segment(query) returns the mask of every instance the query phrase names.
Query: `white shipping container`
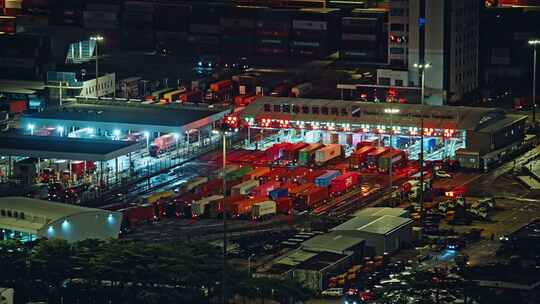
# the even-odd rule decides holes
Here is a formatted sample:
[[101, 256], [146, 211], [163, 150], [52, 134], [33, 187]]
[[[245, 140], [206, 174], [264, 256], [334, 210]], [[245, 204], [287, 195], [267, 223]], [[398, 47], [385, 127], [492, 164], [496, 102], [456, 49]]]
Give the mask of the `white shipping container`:
[[192, 215], [196, 216], [200, 216], [204, 214], [207, 205], [214, 201], [224, 198], [223, 197], [222, 195], [212, 195], [214, 196], [207, 197], [193, 203], [191, 209], [192, 207]]
[[259, 186], [259, 180], [248, 180], [232, 187], [231, 190], [232, 195], [244, 195], [248, 194], [251, 190], [258, 186]]
[[339, 157], [341, 154], [341, 149], [342, 149], [341, 145], [337, 144], [332, 144], [324, 147], [320, 149], [315, 152], [315, 162], [319, 164], [323, 164], [327, 162], [332, 159]]
[[317, 21], [297, 20], [293, 20], [293, 29], [306, 30], [322, 30], [326, 31], [327, 29], [327, 22], [325, 21]]
[[274, 201], [266, 201], [258, 203], [257, 203], [252, 206], [252, 217], [254, 218], [258, 218], [263, 216], [275, 214], [277, 209], [276, 208], [276, 202]]
[[208, 177], [197, 177], [187, 182], [185, 188], [186, 191], [190, 191], [197, 187], [198, 186], [207, 182], [208, 181]]
[[296, 97], [300, 97], [304, 96], [312, 90], [312, 84], [310, 83], [304, 83], [294, 87], [291, 89], [291, 93]]

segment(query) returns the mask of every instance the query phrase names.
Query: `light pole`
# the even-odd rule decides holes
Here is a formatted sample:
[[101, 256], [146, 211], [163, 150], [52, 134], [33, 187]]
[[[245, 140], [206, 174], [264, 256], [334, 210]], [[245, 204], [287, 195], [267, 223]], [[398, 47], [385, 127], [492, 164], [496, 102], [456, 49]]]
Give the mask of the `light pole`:
[[251, 259], [256, 256], [254, 255], [256, 254], [251, 254], [248, 258], [248, 277], [251, 278]]
[[148, 150], [149, 146], [149, 132], [146, 131], [143, 133], [146, 140], [146, 147]]
[[[399, 109], [395, 108], [387, 108], [389, 109], [384, 109], [384, 113], [391, 115], [390, 116], [390, 122], [391, 126], [390, 135], [390, 148], [393, 148], [393, 143], [392, 145], [393, 139], [394, 128], [393, 123], [393, 115], [399, 113], [400, 111]], [[392, 177], [392, 171], [393, 169], [392, 156], [389, 161], [389, 186], [391, 195], [391, 197], [393, 192], [392, 189], [393, 184]]]
[[226, 172], [226, 140], [228, 127], [226, 124], [222, 124], [218, 130], [211, 131], [216, 134], [221, 134], [223, 142], [222, 143], [223, 147], [222, 148], [222, 165], [223, 197], [223, 211], [222, 215], [223, 219], [223, 258], [222, 281], [222, 303], [227, 303], [226, 280], [227, 256], [227, 216], [226, 199], [227, 195], [225, 174]]
[[527, 43], [533, 47], [533, 84], [532, 88], [533, 110], [533, 125], [536, 125], [536, 71], [537, 45], [539, 45], [540, 44], [540, 40], [536, 39], [532, 40], [529, 40]]
[[99, 98], [99, 77], [98, 60], [99, 56], [98, 49], [99, 42], [100, 42], [104, 40], [103, 36], [98, 35], [90, 37], [90, 40], [95, 41], [95, 64], [96, 84], [96, 97]]
[[423, 63], [419, 64], [415, 63], [414, 67], [418, 69], [420, 73], [421, 81], [421, 107], [422, 105], [421, 113], [420, 142], [419, 168], [420, 172], [420, 186], [418, 196], [418, 200], [420, 204], [421, 211], [421, 215], [422, 219], [424, 218], [423, 213], [424, 215], [423, 193], [424, 195], [424, 119], [423, 110], [425, 95], [425, 70], [432, 66], [428, 63]]

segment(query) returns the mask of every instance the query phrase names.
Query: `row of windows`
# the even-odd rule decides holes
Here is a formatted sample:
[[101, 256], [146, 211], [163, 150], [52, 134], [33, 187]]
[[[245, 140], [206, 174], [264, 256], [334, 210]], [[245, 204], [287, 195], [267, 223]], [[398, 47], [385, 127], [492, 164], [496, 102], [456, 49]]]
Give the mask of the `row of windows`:
[[24, 212], [20, 212], [16, 211], [2, 209], [1, 211], [0, 209], [0, 216], [6, 217], [10, 217], [22, 219], [25, 219], [25, 214]]
[[[101, 82], [103, 83], [99, 83], [100, 90], [103, 90], [112, 88], [112, 82]], [[96, 85], [92, 85], [94, 86], [90, 86], [86, 88], [85, 89], [85, 94], [90, 94], [95, 93], [96, 89]]]

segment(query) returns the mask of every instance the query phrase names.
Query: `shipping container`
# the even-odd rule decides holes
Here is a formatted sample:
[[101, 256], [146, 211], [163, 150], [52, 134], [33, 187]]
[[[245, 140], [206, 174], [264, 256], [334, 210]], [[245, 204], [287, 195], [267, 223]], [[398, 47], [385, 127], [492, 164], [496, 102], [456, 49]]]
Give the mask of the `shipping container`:
[[294, 202], [292, 198], [290, 197], [280, 197], [276, 199], [275, 199], [277, 206], [277, 212], [284, 214], [292, 214], [292, 213], [294, 206]]
[[317, 150], [316, 149], [315, 156], [315, 164], [319, 165], [323, 165], [324, 164], [330, 160], [340, 157], [342, 154], [342, 146], [338, 144], [331, 144]]
[[10, 114], [20, 114], [26, 111], [27, 109], [27, 101], [25, 100], [13, 100], [9, 102], [9, 110]]
[[258, 96], [256, 95], [240, 95], [235, 97], [235, 105], [238, 107], [243, 107], [247, 106], [257, 99]]
[[319, 143], [314, 143], [316, 144], [310, 144], [304, 148], [299, 151], [298, 162], [298, 164], [303, 166], [309, 164], [313, 161], [315, 156], [315, 152], [319, 149], [323, 147], [323, 145]]
[[302, 97], [309, 93], [312, 89], [313, 87], [311, 83], [304, 83], [293, 87], [291, 90], [291, 92], [292, 96], [297, 97]]
[[203, 96], [203, 92], [200, 90], [196, 90], [198, 89], [187, 92], [186, 92], [180, 95], [179, 98], [182, 103], [198, 103], [202, 102]]
[[272, 190], [269, 192], [269, 196], [272, 200], [276, 200], [278, 198], [282, 197], [286, 197], [290, 194], [289, 193], [287, 188], [279, 188]]
[[368, 167], [371, 168], [376, 168], [378, 165], [378, 161], [380, 156], [385, 153], [389, 151], [390, 148], [388, 147], [380, 147], [372, 151], [367, 154], [367, 159]]
[[186, 93], [187, 89], [183, 87], [182, 87], [175, 90], [163, 94], [163, 99], [167, 100], [169, 102], [175, 102], [180, 101], [180, 95]]
[[363, 146], [352, 153], [349, 159], [350, 163], [350, 166], [354, 168], [359, 168], [365, 166], [367, 159], [368, 154], [376, 149], [376, 147], [372, 146]]
[[211, 195], [213, 196], [206, 197], [200, 200], [193, 203], [191, 207], [192, 215], [192, 217], [200, 217], [204, 215], [209, 213], [209, 209], [207, 209], [207, 207], [211, 202], [219, 200], [223, 198], [223, 195]]
[[269, 192], [281, 186], [281, 183], [278, 181], [269, 181], [251, 190], [250, 195], [254, 197], [261, 197], [265, 196], [267, 197], [269, 196]]
[[391, 167], [395, 167], [404, 164], [407, 160], [405, 151], [394, 149], [392, 149], [385, 153], [380, 156], [378, 160], [378, 168], [380, 172], [387, 172], [389, 171]]
[[329, 197], [329, 193], [328, 188], [324, 187], [319, 187], [315, 186], [310, 188], [298, 195], [298, 198], [296, 204], [299, 210], [312, 209], [316, 208], [322, 204]]
[[161, 136], [154, 139], [153, 143], [149, 146], [149, 152], [150, 156], [155, 157], [156, 157], [165, 152], [174, 148], [177, 143], [178, 143], [178, 139], [172, 134], [167, 134], [162, 136]]
[[201, 177], [196, 177], [192, 179], [191, 179], [182, 187], [184, 190], [185, 191], [191, 191], [203, 184], [208, 182], [208, 177], [207, 177], [199, 176]]
[[282, 167], [278, 167], [273, 169], [269, 172], [268, 173], [261, 176], [260, 179], [262, 183], [265, 183], [271, 181], [276, 181], [280, 179], [287, 171], [287, 169]]
[[288, 160], [296, 160], [298, 157], [299, 151], [309, 145], [305, 143], [295, 143], [297, 144], [292, 144], [283, 149], [283, 159]]
[[315, 185], [319, 187], [326, 187], [330, 186], [331, 183], [333, 179], [334, 179], [340, 175], [340, 172], [337, 170], [327, 170], [324, 174], [320, 176], [315, 179]]
[[255, 203], [252, 208], [252, 218], [255, 219], [267, 218], [268, 217], [276, 214], [277, 210], [276, 202], [274, 201], [265, 201], [263, 202]]
[[17, 30], [17, 18], [13, 16], [0, 16], [0, 34], [15, 34]]
[[230, 209], [229, 205], [236, 203], [236, 202], [248, 199], [249, 198], [245, 195], [233, 195], [214, 201], [209, 204], [209, 214], [211, 218], [221, 217], [223, 214], [224, 206], [223, 208], [224, 204], [228, 210]]
[[249, 172], [244, 176], [244, 180], [251, 180], [258, 179], [262, 176], [270, 172], [270, 168], [268, 167], [258, 167]]
[[152, 221], [156, 219], [155, 210], [154, 206], [150, 204], [144, 204], [142, 205], [129, 207], [127, 208], [118, 210], [118, 212], [121, 212], [123, 216], [123, 221], [126, 222], [125, 226], [132, 227], [140, 223]]
[[267, 201], [268, 199], [266, 196], [264, 197], [258, 197], [246, 199], [234, 202], [228, 205], [228, 213], [233, 217], [247, 217], [251, 216], [251, 213], [253, 205], [257, 203]]
[[150, 203], [151, 204], [156, 203], [158, 200], [163, 199], [168, 199], [173, 197], [174, 196], [174, 192], [170, 191], [161, 191], [163, 192], [159, 192], [142, 196], [139, 200], [139, 203], [144, 204]]
[[251, 179], [238, 184], [231, 188], [231, 195], [245, 195], [250, 193], [250, 191], [259, 186], [259, 181], [256, 179]]
[[293, 188], [289, 189], [289, 195], [292, 197], [296, 197], [303, 192], [310, 188], [316, 186], [312, 183], [304, 183]]
[[339, 195], [345, 193], [358, 186], [361, 182], [361, 177], [358, 173], [354, 172], [347, 172], [337, 177], [331, 181], [330, 188], [330, 195]]
[[225, 176], [225, 180], [228, 181], [239, 180], [241, 181], [244, 175], [253, 170], [252, 166], [246, 165], [242, 167], [241, 167], [236, 170], [226, 174]]

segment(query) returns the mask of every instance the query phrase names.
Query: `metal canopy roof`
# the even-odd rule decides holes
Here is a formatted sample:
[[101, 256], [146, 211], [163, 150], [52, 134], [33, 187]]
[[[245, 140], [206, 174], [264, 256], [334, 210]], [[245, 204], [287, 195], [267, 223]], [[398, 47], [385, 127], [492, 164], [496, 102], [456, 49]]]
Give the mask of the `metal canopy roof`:
[[108, 161], [135, 151], [139, 150], [142, 144], [137, 142], [116, 141], [108, 140], [85, 139], [51, 136], [10, 135], [5, 135], [0, 138], [0, 155], [5, 156], [21, 156], [39, 158], [49, 158], [73, 160]]
[[340, 254], [362, 243], [364, 239], [352, 236], [344, 235], [338, 231], [331, 232], [319, 235], [307, 240], [301, 244], [302, 248], [312, 251], [323, 251], [336, 253]]
[[406, 217], [410, 213], [403, 208], [376, 207], [371, 207], [369, 208], [362, 209], [354, 213], [353, 216], [379, 216], [388, 215], [400, 217]]
[[358, 216], [332, 229], [334, 231], [353, 231], [366, 232], [375, 234], [386, 235], [408, 224], [412, 223], [412, 220], [407, 218], [393, 216], [387, 215], [382, 216]]
[[62, 107], [49, 109], [44, 111], [23, 116], [23, 123], [30, 123], [38, 125], [46, 125], [55, 126], [59, 124], [66, 124], [106, 129], [124, 129], [140, 131], [146, 130], [151, 131], [168, 133], [188, 131], [195, 128], [199, 128], [212, 123], [220, 119], [227, 114], [230, 110], [218, 111], [205, 108], [169, 106], [163, 105], [145, 105], [121, 103], [120, 102], [82, 103], [77, 102], [68, 104]]
[[[451, 106], [439, 106], [412, 104], [374, 103], [355, 101], [320, 99], [312, 99], [288, 97], [261, 97], [246, 107], [242, 117], [269, 117], [292, 120], [328, 122], [357, 124], [388, 125], [395, 125], [415, 127], [419, 127], [420, 119], [424, 116], [424, 124], [426, 128], [451, 128], [475, 131], [486, 127], [502, 119], [507, 116], [502, 109], [473, 107]], [[325, 116], [319, 109], [319, 114], [305, 113], [301, 110], [297, 113], [274, 112], [274, 105], [296, 105], [300, 107], [338, 108], [338, 115], [332, 115], [330, 110]], [[393, 109], [397, 112], [393, 114], [384, 113], [389, 109]], [[270, 106], [270, 111], [265, 110], [265, 104]], [[346, 109], [346, 115], [342, 114], [341, 109]]]
[[[0, 228], [9, 229], [31, 233], [34, 233], [46, 225], [52, 222], [81, 213], [92, 212], [113, 213], [99, 209], [89, 208], [43, 200], [32, 199], [25, 197], [2, 197], [0, 200], [0, 210], [4, 210], [4, 215], [0, 215]], [[8, 216], [8, 211], [12, 215]], [[13, 213], [17, 211], [17, 216]]]
[[46, 89], [45, 83], [41, 81], [26, 81], [12, 80], [0, 79], [0, 93], [4, 93], [27, 94], [33, 94], [37, 91]]

